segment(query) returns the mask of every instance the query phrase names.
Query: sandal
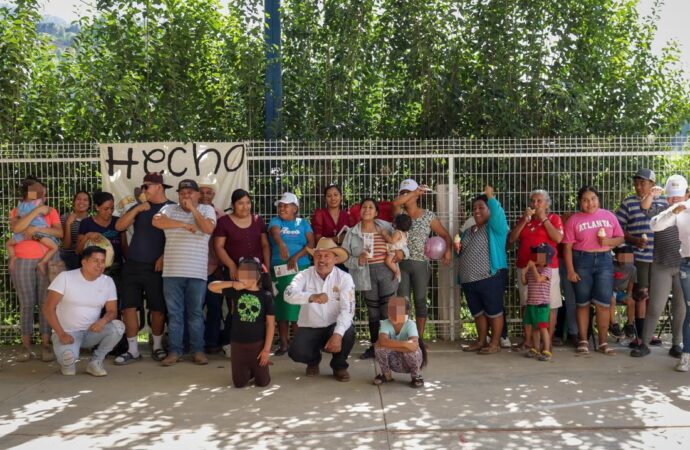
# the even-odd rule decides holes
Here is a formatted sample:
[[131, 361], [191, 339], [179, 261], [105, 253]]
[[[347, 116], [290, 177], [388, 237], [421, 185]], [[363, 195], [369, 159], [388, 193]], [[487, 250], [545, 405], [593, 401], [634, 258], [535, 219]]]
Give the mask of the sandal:
[[152, 353], [152, 359], [158, 362], [162, 361], [166, 358], [168, 353], [162, 348], [157, 348], [159, 349], [154, 349]]
[[537, 355], [536, 359], [539, 361], [550, 361], [552, 356], [552, 353], [548, 351], [542, 351], [542, 353]]
[[412, 377], [412, 379], [410, 383], [410, 386], [414, 388], [419, 388], [424, 386], [424, 381], [422, 377], [420, 376], [416, 376], [418, 377]]
[[615, 355], [615, 351], [613, 349], [609, 348], [607, 343], [602, 343], [604, 344], [598, 345], [597, 350], [599, 352], [606, 355], [611, 356]]
[[375, 385], [379, 385], [387, 383], [393, 381], [393, 379], [391, 375], [387, 376], [383, 374], [377, 374], [373, 381], [374, 386]]
[[500, 350], [500, 346], [486, 346], [481, 349], [478, 353], [478, 354], [482, 355], [486, 355], [498, 353]]
[[579, 340], [577, 345], [576, 352], [576, 353], [587, 354], [589, 353], [589, 343], [588, 341], [583, 339], [584, 340]]
[[288, 348], [287, 347], [285, 348], [279, 348], [274, 352], [274, 356], [280, 356], [284, 355], [288, 352]]
[[538, 356], [539, 354], [536, 348], [531, 348], [523, 354], [527, 358], [534, 358]]
[[116, 365], [127, 365], [140, 360], [142, 359], [142, 355], [140, 354], [136, 357], [135, 357], [129, 352], [127, 352], [120, 355], [115, 358], [113, 363]]
[[462, 348], [463, 351], [468, 352], [475, 352], [480, 350], [484, 347], [482, 343], [477, 341], [470, 345]]

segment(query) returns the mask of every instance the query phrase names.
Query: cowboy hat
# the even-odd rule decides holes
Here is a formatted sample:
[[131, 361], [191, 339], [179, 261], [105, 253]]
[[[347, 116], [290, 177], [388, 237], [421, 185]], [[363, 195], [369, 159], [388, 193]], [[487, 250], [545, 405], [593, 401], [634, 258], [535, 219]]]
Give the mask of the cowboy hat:
[[349, 256], [348, 252], [344, 249], [338, 246], [332, 238], [322, 237], [318, 242], [314, 249], [308, 248], [307, 250], [312, 257], [316, 251], [323, 250], [331, 251], [335, 255], [336, 259], [336, 264], [341, 264], [347, 260]]

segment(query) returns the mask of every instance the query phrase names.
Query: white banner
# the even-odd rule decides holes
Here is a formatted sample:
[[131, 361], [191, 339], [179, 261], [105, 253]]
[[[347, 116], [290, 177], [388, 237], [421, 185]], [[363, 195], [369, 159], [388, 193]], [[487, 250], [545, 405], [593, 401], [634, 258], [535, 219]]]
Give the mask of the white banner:
[[138, 143], [100, 144], [101, 170], [103, 181], [103, 190], [112, 193], [115, 199], [117, 213], [122, 213], [121, 208], [130, 202], [135, 193], [135, 188], [141, 187], [146, 172], [162, 172], [165, 183], [174, 187], [165, 191], [170, 200], [177, 201], [177, 184], [184, 179], [192, 179], [198, 182], [203, 178], [209, 177], [216, 180], [216, 194], [213, 205], [222, 210], [230, 207], [231, 193], [238, 188], [248, 189], [248, 173], [246, 161], [246, 144], [241, 142], [187, 143], [166, 142], [164, 143]]

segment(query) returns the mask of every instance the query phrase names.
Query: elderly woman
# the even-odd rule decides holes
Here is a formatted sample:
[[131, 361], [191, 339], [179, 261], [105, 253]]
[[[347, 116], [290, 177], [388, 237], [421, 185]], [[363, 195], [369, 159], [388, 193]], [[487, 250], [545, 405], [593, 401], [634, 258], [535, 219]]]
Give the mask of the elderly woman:
[[296, 330], [296, 322], [298, 318], [300, 306], [288, 304], [284, 299], [284, 292], [296, 274], [310, 265], [307, 248], [314, 248], [314, 238], [312, 228], [306, 219], [298, 217], [299, 201], [296, 195], [286, 191], [275, 204], [278, 210], [278, 216], [271, 219], [268, 225], [269, 237], [271, 248], [271, 260], [272, 276], [278, 292], [275, 301], [275, 314], [278, 325], [280, 346], [274, 355], [280, 356], [288, 352], [288, 331], [290, 322], [293, 322], [293, 335]]
[[314, 211], [311, 222], [315, 237], [315, 242], [317, 242], [323, 237], [328, 237], [333, 239], [336, 243], [341, 244], [346, 233], [341, 233], [345, 227], [351, 227], [355, 225], [355, 219], [347, 210], [342, 208], [342, 193], [340, 187], [335, 184], [330, 184], [325, 188], [324, 195], [326, 204], [326, 208], [319, 208]]
[[[493, 195], [493, 188], [487, 185], [483, 194], [476, 197], [472, 203], [472, 214], [475, 224], [463, 232], [459, 248], [459, 279], [471, 313], [477, 326], [478, 340], [463, 350], [468, 351], [477, 351], [481, 354], [493, 354], [500, 350], [500, 339], [504, 325], [503, 308], [503, 298], [507, 277], [507, 260], [505, 246], [508, 230], [505, 212], [500, 203]], [[491, 340], [487, 346], [486, 339], [490, 323], [491, 329]]]
[[[563, 229], [561, 220], [559, 216], [549, 211], [551, 200], [547, 191], [538, 189], [531, 192], [529, 206], [514, 226], [510, 232], [508, 241], [509, 245], [519, 242], [518, 246], [516, 266], [518, 270], [518, 288], [521, 309], [523, 316], [527, 300], [527, 286], [522, 283], [522, 276], [530, 260], [530, 249], [544, 243], [550, 244], [555, 250], [563, 237]], [[550, 282], [550, 302], [549, 335], [553, 338], [558, 308], [562, 306], [560, 286], [560, 278], [558, 272], [558, 258], [552, 257], [550, 266], [553, 270]], [[532, 347], [530, 326], [525, 326], [525, 341], [523, 345], [527, 349]]]
[[600, 208], [599, 193], [593, 186], [584, 186], [578, 191], [577, 198], [580, 210], [571, 216], [565, 225], [564, 246], [564, 259], [568, 274], [568, 279], [574, 284], [577, 306], [578, 338], [577, 353], [589, 353], [588, 335], [590, 302], [596, 305], [597, 328], [600, 341], [597, 350], [605, 354], [613, 354], [613, 350], [608, 347], [607, 338], [610, 315], [609, 308], [613, 290], [613, 258], [610, 250], [624, 242], [624, 233], [615, 215], [610, 211]]
[[[45, 204], [46, 191], [45, 186], [33, 177], [27, 177], [22, 183], [21, 188], [23, 198], [30, 191], [36, 192], [37, 198], [44, 199], [44, 204], [20, 218], [16, 207], [10, 213], [10, 226], [13, 233], [24, 233], [26, 238], [16, 244], [15, 249], [15, 259], [11, 274], [12, 281], [16, 289], [20, 307], [20, 315], [22, 348], [17, 357], [17, 361], [25, 362], [31, 359], [31, 347], [34, 328], [34, 319], [35, 305], [39, 306], [39, 318], [42, 347], [41, 358], [44, 362], [49, 362], [55, 359], [50, 343], [50, 326], [44, 315], [42, 306], [47, 294], [47, 288], [49, 283], [48, 274], [37, 269], [39, 263], [48, 249], [38, 241], [32, 238], [35, 234], [47, 234], [57, 238], [62, 238], [63, 231], [57, 211]], [[47, 227], [33, 227], [31, 223], [38, 215], [44, 215]]]
[[395, 295], [398, 286], [398, 282], [392, 271], [386, 266], [385, 261], [387, 252], [386, 243], [382, 231], [393, 232], [390, 223], [377, 219], [379, 211], [377, 202], [372, 199], [364, 199], [360, 205], [360, 222], [350, 229], [346, 235], [342, 246], [350, 255], [345, 263], [354, 281], [356, 291], [363, 291], [367, 308], [371, 345], [361, 356], [362, 360], [375, 357], [374, 345], [379, 337], [380, 321], [387, 318], [387, 306], [389, 298]]
[[424, 335], [425, 325], [427, 317], [427, 297], [429, 280], [431, 271], [428, 258], [424, 252], [424, 246], [432, 231], [446, 241], [446, 250], [441, 260], [444, 265], [450, 265], [452, 258], [450, 235], [433, 212], [420, 207], [419, 202], [420, 197], [428, 190], [423, 186], [419, 186], [415, 180], [407, 179], [400, 184], [398, 197], [392, 203], [397, 208], [402, 208], [403, 212], [411, 217], [412, 223], [408, 236], [409, 257], [400, 263], [401, 279], [397, 294], [404, 297], [411, 298], [409, 293], [414, 292], [415, 319], [420, 337]]

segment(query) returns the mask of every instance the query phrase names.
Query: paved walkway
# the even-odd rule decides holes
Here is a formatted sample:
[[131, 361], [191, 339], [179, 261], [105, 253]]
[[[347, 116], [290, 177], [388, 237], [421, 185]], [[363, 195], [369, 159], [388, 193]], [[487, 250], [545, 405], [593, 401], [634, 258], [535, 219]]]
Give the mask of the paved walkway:
[[273, 384], [267, 388], [231, 389], [229, 361], [217, 355], [204, 367], [193, 366], [188, 360], [170, 368], [160, 367], [150, 359], [124, 367], [106, 366], [110, 376], [98, 379], [83, 373], [86, 362], [79, 362], [77, 377], [60, 376], [57, 365], [39, 362], [15, 363], [12, 359], [14, 349], [0, 348], [0, 448], [82, 449], [87, 448], [297, 448], [330, 449], [493, 448], [514, 449], [529, 448], [690, 449], [690, 374], [672, 371], [676, 361], [661, 347], [642, 360], [629, 357], [621, 348], [614, 358], [598, 354], [577, 357], [570, 348], [557, 348], [553, 362], [530, 361], [513, 350], [491, 356], [467, 355], [448, 343], [432, 343], [425, 387], [416, 391], [407, 385], [408, 378], [399, 375], [395, 383], [377, 387], [370, 384], [375, 372], [373, 362], [351, 359], [351, 383], [336, 383], [323, 361], [321, 377], [304, 378], [304, 366], [292, 363], [286, 356], [275, 358], [272, 370]]

